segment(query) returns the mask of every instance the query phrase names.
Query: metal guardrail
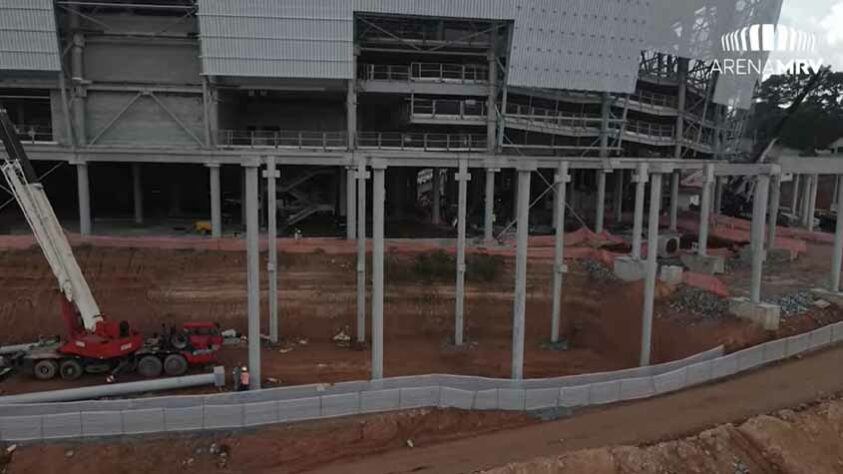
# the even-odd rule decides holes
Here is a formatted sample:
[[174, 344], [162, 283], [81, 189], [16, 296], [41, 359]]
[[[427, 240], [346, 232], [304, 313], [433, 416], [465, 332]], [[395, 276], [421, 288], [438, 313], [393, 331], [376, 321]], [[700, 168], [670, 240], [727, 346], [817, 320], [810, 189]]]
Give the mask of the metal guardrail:
[[359, 132], [358, 137], [358, 148], [365, 149], [443, 151], [463, 152], [468, 151], [485, 151], [487, 145], [486, 136], [478, 134], [457, 134], [423, 133], [379, 132]]
[[649, 137], [666, 141], [675, 139], [675, 126], [670, 125], [654, 124], [649, 122], [645, 122], [633, 120], [627, 120], [625, 132], [648, 136]]
[[677, 107], [677, 101], [676, 97], [663, 94], [660, 94], [647, 91], [639, 91], [639, 92], [629, 97], [630, 101], [656, 106], [675, 108]]
[[317, 149], [329, 150], [348, 149], [347, 132], [284, 131], [259, 131], [237, 130], [219, 130], [217, 134], [217, 145], [225, 147], [270, 148]]
[[[506, 111], [506, 115], [507, 119], [524, 120], [530, 122], [544, 124], [549, 124], [564, 127], [584, 129], [601, 129], [602, 117], [598, 115], [578, 114], [572, 114], [544, 108], [528, 106], [517, 104], [507, 104]], [[620, 120], [610, 120], [610, 123], [616, 122], [620, 122]]]
[[52, 127], [27, 125], [14, 125], [14, 127], [18, 132], [18, 137], [24, 144], [28, 143], [32, 144], [41, 143], [54, 143], [54, 140]]
[[465, 64], [433, 63], [412, 63], [408, 65], [396, 65], [362, 64], [358, 65], [358, 78], [365, 80], [404, 81], [427, 81], [461, 83], [488, 83], [488, 65]]
[[485, 119], [487, 114], [486, 102], [481, 100], [421, 99], [411, 98], [411, 112], [413, 116], [434, 118], [441, 117], [454, 119], [455, 118], [464, 119], [469, 118], [474, 119], [481, 118]]

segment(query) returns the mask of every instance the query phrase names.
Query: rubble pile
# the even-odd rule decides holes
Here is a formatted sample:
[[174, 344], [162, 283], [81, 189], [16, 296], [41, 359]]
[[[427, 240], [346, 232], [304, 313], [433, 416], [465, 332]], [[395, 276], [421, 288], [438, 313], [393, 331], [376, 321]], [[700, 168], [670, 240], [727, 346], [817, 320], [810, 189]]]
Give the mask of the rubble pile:
[[684, 313], [688, 313], [708, 319], [716, 318], [728, 312], [728, 301], [715, 294], [696, 288], [688, 286], [680, 286], [667, 304], [674, 311]]
[[600, 282], [609, 283], [617, 282], [618, 279], [611, 268], [596, 260], [590, 259], [581, 260], [581, 265], [582, 269], [590, 278]]
[[772, 303], [780, 306], [782, 315], [786, 317], [799, 315], [806, 312], [811, 309], [816, 298], [810, 291], [801, 290], [796, 292], [787, 294], [779, 297], [773, 300]]

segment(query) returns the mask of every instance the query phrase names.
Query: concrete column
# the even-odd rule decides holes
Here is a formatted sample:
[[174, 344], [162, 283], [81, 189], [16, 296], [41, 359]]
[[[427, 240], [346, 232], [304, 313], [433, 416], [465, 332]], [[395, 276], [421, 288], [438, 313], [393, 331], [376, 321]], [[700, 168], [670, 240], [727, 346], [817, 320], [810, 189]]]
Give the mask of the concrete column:
[[644, 292], [640, 362], [640, 366], [650, 365], [652, 332], [656, 279], [658, 267], [657, 254], [657, 243], [659, 235], [659, 219], [661, 198], [662, 174], [654, 173], [650, 188], [650, 203], [648, 227], [646, 274]]
[[773, 250], [775, 246], [777, 227], [778, 217], [780, 206], [781, 175], [775, 175], [772, 179], [770, 194], [770, 199], [767, 235], [767, 250]]
[[525, 332], [526, 292], [529, 216], [531, 169], [522, 168], [517, 170], [518, 176], [517, 213], [517, 241], [515, 271], [516, 276], [514, 294], [512, 356], [512, 380], [523, 380], [523, 372]]
[[277, 203], [276, 182], [280, 175], [276, 168], [275, 157], [270, 155], [267, 159], [267, 167], [265, 176], [267, 180], [267, 212], [268, 218], [267, 222], [268, 234], [268, 262], [267, 267], [268, 287], [269, 333], [270, 341], [274, 344], [278, 342], [278, 284], [277, 239], [277, 212], [276, 207]]
[[831, 207], [828, 209], [831, 211], [837, 211], [839, 204], [838, 198], [840, 185], [840, 181], [837, 179], [835, 179], [835, 186], [832, 200]]
[[357, 231], [356, 224], [357, 212], [356, 199], [357, 193], [355, 168], [349, 165], [346, 169], [346, 184], [345, 186], [346, 196], [345, 200], [346, 204], [346, 208], [347, 240], [355, 240], [355, 236]]
[[513, 170], [512, 193], [512, 202], [513, 206], [512, 211], [512, 220], [516, 220], [518, 213], [518, 195], [519, 191], [518, 187], [519, 185], [518, 172], [515, 170]]
[[602, 158], [608, 157], [609, 153], [608, 149], [609, 135], [609, 122], [611, 115], [611, 106], [612, 102], [610, 93], [605, 92], [602, 94], [601, 105], [601, 120], [600, 143], [599, 156]]
[[258, 197], [258, 163], [243, 164], [243, 169], [245, 174], [247, 253], [248, 327], [248, 355], [249, 362], [248, 366], [251, 373], [250, 384], [250, 390], [261, 389], [260, 317], [260, 282], [259, 278], [260, 270], [259, 256]]
[[678, 226], [678, 211], [679, 199], [680, 181], [681, 173], [677, 171], [671, 174], [671, 192], [669, 214], [669, 230], [672, 232], [677, 232]]
[[371, 176], [366, 169], [365, 161], [359, 160], [356, 174], [357, 180], [357, 206], [358, 210], [357, 229], [357, 333], [357, 343], [363, 343], [366, 339], [366, 232], [367, 228], [366, 215], [367, 200], [366, 195], [366, 180]]
[[456, 176], [458, 183], [458, 236], [457, 240], [456, 285], [455, 328], [454, 344], [460, 347], [463, 343], [464, 337], [464, 310], [465, 288], [465, 276], [466, 268], [465, 263], [467, 191], [467, 185], [471, 178], [467, 165], [467, 160], [460, 160], [458, 172]]
[[801, 194], [801, 222], [803, 227], [807, 228], [808, 226], [810, 210], [811, 192], [813, 187], [812, 182], [812, 175], [804, 175], [803, 180], [803, 190]]
[[686, 104], [687, 88], [687, 80], [689, 65], [689, 59], [685, 58], [678, 58], [678, 73], [677, 80], [679, 84], [677, 102], [676, 137], [676, 143], [675, 147], [674, 158], [678, 159], [682, 158], [683, 149], [682, 142], [684, 138], [684, 117]]
[[620, 223], [622, 221], [623, 207], [623, 195], [624, 175], [625, 171], [619, 168], [616, 172], [616, 178], [614, 194], [615, 202], [614, 208], [615, 214], [615, 219], [616, 223]]
[[440, 211], [441, 213], [441, 176], [439, 168], [433, 168], [432, 180], [432, 211], [431, 209], [432, 223], [438, 226], [441, 222]]
[[603, 232], [604, 228], [605, 203], [606, 193], [606, 172], [603, 170], [596, 170], [597, 189], [595, 223], [594, 231], [597, 233]]
[[800, 188], [801, 175], [794, 175], [792, 181], [792, 186], [791, 203], [790, 210], [791, 214], [796, 215], [799, 213], [797, 208], [798, 204], [798, 200]]
[[814, 230], [814, 219], [816, 211], [816, 205], [818, 190], [819, 175], [815, 174], [811, 176], [811, 182], [809, 207], [807, 219], [807, 228], [810, 232]]
[[712, 187], [715, 181], [714, 172], [714, 166], [711, 164], [706, 164], [704, 168], [704, 177], [701, 200], [700, 201], [700, 220], [698, 236], [698, 256], [707, 256], [707, 247], [709, 232], [710, 209], [712, 201], [711, 197]]
[[556, 194], [554, 213], [557, 222], [562, 224], [556, 226], [554, 257], [554, 274], [552, 294], [551, 337], [551, 343], [559, 343], [561, 324], [561, 290], [565, 271], [564, 258], [564, 226], [566, 210], [566, 202], [567, 186], [570, 181], [570, 176], [568, 172], [569, 165], [566, 161], [559, 165], [555, 178]]
[[76, 163], [77, 176], [78, 198], [80, 225], [80, 235], [91, 235], [91, 221], [90, 198], [88, 165], [85, 161]]
[[[71, 60], [71, 80], [74, 90], [72, 102], [73, 121], [75, 125], [76, 141], [77, 145], [83, 145], [87, 144], [86, 106], [86, 97], [87, 95], [84, 76], [84, 56], [85, 40], [84, 36], [80, 31], [75, 30], [72, 37]], [[70, 14], [72, 29], [78, 28], [78, 15]]]
[[356, 79], [356, 74], [354, 79], [348, 80], [347, 83], [346, 109], [347, 113], [346, 121], [347, 121], [347, 140], [348, 149], [352, 150], [356, 148], [357, 120], [357, 102]]
[[487, 243], [492, 241], [494, 237], [493, 232], [495, 218], [494, 214], [495, 174], [500, 169], [490, 168], [486, 168], [485, 189], [485, 199], [484, 222], [484, 239]]
[[212, 232], [212, 236], [215, 238], [220, 238], [222, 234], [221, 198], [220, 168], [220, 164], [209, 164], [205, 165], [209, 168], [210, 188], [210, 200]]
[[[840, 292], [841, 268], [843, 264], [843, 216], [836, 221], [836, 229], [834, 241], [832, 265], [831, 278], [831, 292], [836, 293]], [[843, 186], [840, 186], [841, 179], [843, 179], [843, 175], [839, 175], [835, 177], [837, 182], [837, 194], [836, 198], [838, 203], [843, 203]]]
[[633, 228], [631, 256], [634, 259], [641, 259], [641, 252], [643, 225], [643, 216], [646, 185], [648, 180], [648, 167], [647, 163], [639, 163], [635, 174], [633, 180], [636, 184], [636, 189]]
[[384, 296], [384, 212], [385, 190], [384, 177], [386, 168], [385, 164], [373, 161], [372, 165], [373, 171], [373, 238], [372, 255], [373, 267], [372, 290], [372, 360], [371, 364], [372, 370], [371, 379], [376, 380], [383, 378], [383, 318]]
[[241, 187], [240, 191], [241, 199], [241, 222], [244, 226], [247, 222], [247, 206], [246, 202], [247, 198], [247, 185], [246, 168], [242, 168], [241, 173], [241, 181], [240, 179]]
[[761, 291], [762, 271], [763, 263], [765, 259], [764, 245], [765, 229], [765, 224], [769, 195], [770, 179], [770, 175], [758, 175], [753, 206], [753, 216], [751, 232], [752, 268], [751, 291], [751, 301], [757, 304], [761, 302]]
[[143, 199], [141, 173], [141, 163], [132, 163], [133, 190], [134, 218], [135, 224], [143, 224], [144, 217], [143, 216]]

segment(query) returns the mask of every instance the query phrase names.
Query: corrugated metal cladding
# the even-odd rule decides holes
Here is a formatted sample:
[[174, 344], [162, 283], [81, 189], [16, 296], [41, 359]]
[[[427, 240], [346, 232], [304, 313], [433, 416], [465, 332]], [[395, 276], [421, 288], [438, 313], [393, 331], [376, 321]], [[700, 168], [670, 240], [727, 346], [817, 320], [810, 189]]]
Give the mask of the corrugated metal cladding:
[[59, 71], [59, 55], [53, 6], [52, 0], [0, 0], [0, 70], [15, 71]]
[[199, 15], [203, 72], [209, 75], [299, 78], [349, 79], [353, 76], [353, 4], [347, 0], [200, 0]]
[[[783, 0], [393, 0], [199, 0], [203, 71], [210, 75], [337, 79], [351, 79], [353, 74], [353, 14], [358, 12], [464, 18], [514, 20], [509, 84], [523, 87], [620, 92], [633, 92], [638, 72], [640, 51], [648, 49], [699, 59], [711, 59], [719, 50], [719, 35], [747, 24], [776, 21]], [[723, 81], [722, 94], [745, 96], [751, 89], [746, 80]]]

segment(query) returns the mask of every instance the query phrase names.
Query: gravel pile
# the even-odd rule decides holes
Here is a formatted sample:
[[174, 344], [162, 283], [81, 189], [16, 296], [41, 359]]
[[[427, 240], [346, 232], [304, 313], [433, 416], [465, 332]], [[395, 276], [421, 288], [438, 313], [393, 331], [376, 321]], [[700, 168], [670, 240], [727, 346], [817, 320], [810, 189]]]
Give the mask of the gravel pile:
[[782, 315], [786, 317], [799, 315], [806, 312], [812, 308], [813, 304], [816, 299], [812, 293], [808, 291], [798, 291], [796, 292], [782, 296], [772, 301], [772, 303], [780, 306], [781, 308]]
[[716, 318], [728, 312], [728, 302], [724, 299], [714, 294], [697, 288], [686, 286], [681, 286], [676, 291], [668, 304], [671, 309], [678, 312], [689, 313], [708, 319]]
[[609, 283], [619, 281], [612, 270], [602, 263], [598, 261], [590, 259], [586, 259], [582, 261], [582, 268], [588, 275], [592, 279], [602, 282]]

